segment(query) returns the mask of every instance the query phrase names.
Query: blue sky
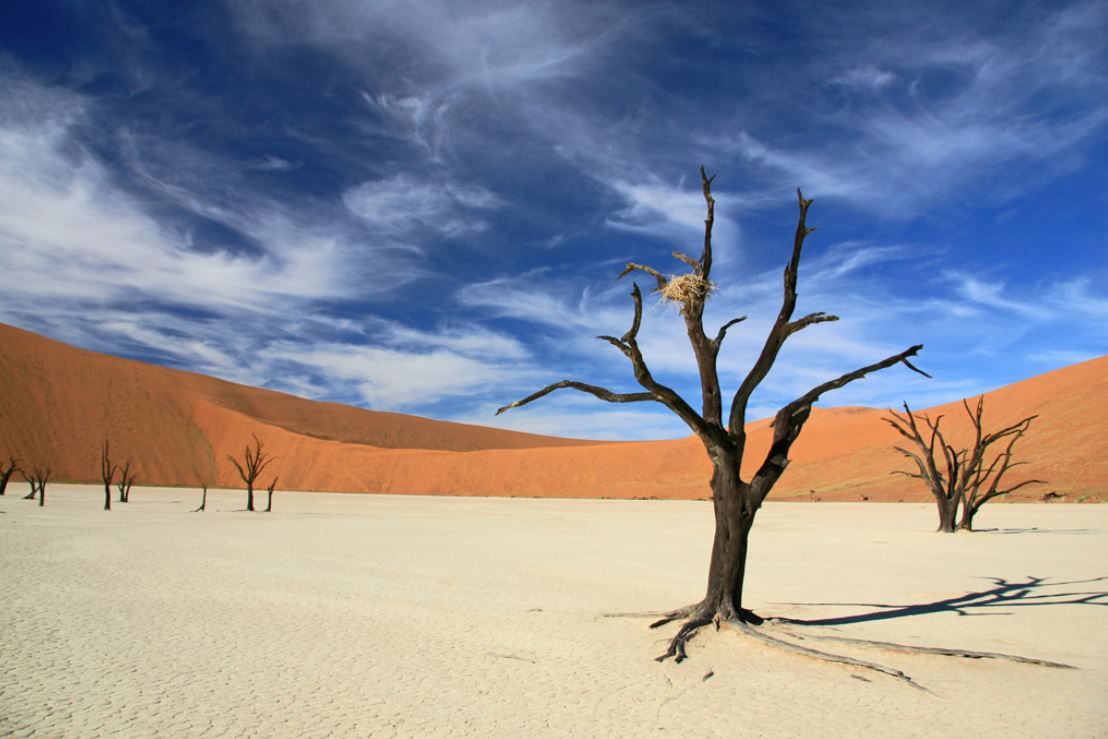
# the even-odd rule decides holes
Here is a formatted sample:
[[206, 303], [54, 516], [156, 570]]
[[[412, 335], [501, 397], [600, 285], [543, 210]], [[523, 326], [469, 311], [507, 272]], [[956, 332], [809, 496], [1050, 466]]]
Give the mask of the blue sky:
[[[950, 401], [1105, 353], [1108, 331], [1108, 6], [1101, 2], [989, 3], [830, 3], [438, 2], [239, 0], [183, 3], [40, 1], [14, 4], [0, 26], [0, 248], [4, 255], [0, 320], [84, 347], [324, 400], [523, 430], [596, 438], [663, 438], [689, 433], [665, 408], [608, 404], [569, 390], [496, 418], [495, 408], [558, 379], [578, 379], [622, 391], [637, 390], [624, 357], [594, 335], [623, 333], [631, 322], [630, 283], [614, 279], [629, 259], [677, 273], [674, 248], [698, 254], [704, 213], [696, 167], [716, 173], [716, 292], [705, 313], [708, 331], [738, 314], [751, 317], [731, 330], [720, 360], [723, 385], [733, 391], [752, 362], [780, 301], [780, 277], [795, 226], [797, 185], [815, 201], [800, 282], [799, 312], [828, 311], [843, 319], [795, 335], [752, 404], [751, 418], [763, 417], [817, 383], [920, 343], [929, 381], [898, 366], [831, 394], [823, 404], [920, 407]], [[697, 377], [677, 310], [648, 296], [640, 342], [656, 377], [695, 398]]]

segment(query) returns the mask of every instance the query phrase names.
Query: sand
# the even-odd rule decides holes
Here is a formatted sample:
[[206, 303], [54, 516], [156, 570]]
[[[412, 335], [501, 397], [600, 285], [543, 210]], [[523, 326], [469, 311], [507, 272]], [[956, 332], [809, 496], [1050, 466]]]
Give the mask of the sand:
[[853, 649], [848, 653], [904, 670], [927, 692], [887, 676], [781, 652], [729, 630], [704, 633], [691, 642], [689, 661], [655, 663], [674, 627], [651, 633], [644, 617], [603, 618], [602, 614], [673, 608], [695, 600], [703, 589], [711, 527], [711, 505], [692, 501], [549, 500], [277, 493], [274, 514], [244, 513], [242, 491], [212, 491], [205, 513], [190, 513], [200, 500], [196, 490], [135, 488], [130, 502], [102, 512], [102, 493], [93, 487], [50, 485], [45, 508], [20, 499], [22, 483], [0, 501], [0, 736], [362, 736], [366, 735], [585, 736], [1104, 736], [1108, 731], [1108, 636], [1104, 618], [1108, 575], [1108, 507], [1057, 504], [989, 506], [980, 514], [978, 534], [934, 534], [935, 510], [927, 504], [768, 503], [755, 526], [747, 604], [765, 614], [836, 621], [831, 625], [802, 627], [816, 633], [1014, 653], [1068, 663], [1075, 669]]

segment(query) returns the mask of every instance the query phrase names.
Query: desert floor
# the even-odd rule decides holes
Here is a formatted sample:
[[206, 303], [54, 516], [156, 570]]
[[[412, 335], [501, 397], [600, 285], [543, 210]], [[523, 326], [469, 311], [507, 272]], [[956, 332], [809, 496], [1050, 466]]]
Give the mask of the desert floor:
[[103, 492], [88, 486], [51, 485], [44, 509], [22, 499], [22, 483], [0, 501], [0, 736], [152, 735], [189, 736], [443, 735], [938, 736], [1104, 736], [1108, 730], [1108, 505], [987, 505], [975, 534], [937, 535], [933, 506], [912, 504], [769, 503], [756, 523], [748, 568], [747, 605], [763, 614], [831, 622], [820, 625], [774, 626], [772, 633], [822, 634], [1010, 653], [1067, 663], [1078, 669], [874, 650], [808, 639], [803, 643], [901, 669], [925, 690], [886, 675], [791, 654], [728, 629], [705, 631], [690, 643], [690, 659], [681, 664], [655, 662], [677, 625], [650, 632], [647, 617], [603, 615], [674, 608], [696, 600], [704, 586], [712, 523], [711, 505], [701, 502], [503, 499], [276, 493], [274, 513], [243, 513], [244, 491], [211, 491], [204, 513], [195, 513], [199, 490], [135, 488], [131, 502], [103, 512]]

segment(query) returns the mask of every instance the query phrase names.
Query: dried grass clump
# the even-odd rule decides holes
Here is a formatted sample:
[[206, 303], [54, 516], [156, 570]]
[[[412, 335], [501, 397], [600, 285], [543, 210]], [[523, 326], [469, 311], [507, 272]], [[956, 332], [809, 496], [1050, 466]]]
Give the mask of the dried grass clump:
[[687, 273], [671, 277], [666, 284], [660, 291], [663, 298], [670, 301], [681, 303], [687, 306], [696, 301], [703, 302], [716, 288], [714, 283], [693, 273]]

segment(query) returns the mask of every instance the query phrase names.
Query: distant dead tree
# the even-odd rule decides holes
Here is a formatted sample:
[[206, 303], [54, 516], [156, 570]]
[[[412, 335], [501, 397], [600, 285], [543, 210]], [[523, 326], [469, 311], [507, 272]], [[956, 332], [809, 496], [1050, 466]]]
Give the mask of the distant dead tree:
[[49, 480], [51, 473], [51, 467], [49, 465], [42, 467], [36, 465], [29, 479], [33, 491], [29, 497], [34, 498], [36, 488], [38, 493], [39, 507], [44, 506], [46, 486]]
[[[575, 380], [562, 380], [498, 409], [497, 414], [528, 404], [564, 387], [613, 403], [653, 402], [662, 404], [684, 421], [703, 443], [714, 470], [710, 481], [715, 518], [715, 530], [705, 596], [696, 603], [670, 612], [652, 624], [653, 628], [683, 618], [684, 622], [659, 660], [686, 658], [686, 642], [706, 625], [726, 623], [756, 637], [798, 651], [802, 649], [752, 627], [764, 621], [744, 605], [743, 594], [749, 535], [759, 508], [789, 464], [789, 452], [811, 414], [812, 407], [823, 394], [898, 363], [925, 375], [908, 361], [923, 347], [918, 344], [887, 358], [822, 383], [782, 407], [774, 419], [772, 444], [751, 478], [743, 479], [740, 470], [747, 443], [746, 423], [749, 399], [771, 370], [786, 339], [809, 326], [839, 319], [819, 311], [794, 319], [799, 264], [804, 240], [814, 230], [805, 224], [811, 200], [805, 199], [798, 188], [799, 213], [791, 254], [783, 275], [783, 297], [780, 310], [753, 366], [733, 395], [728, 415], [724, 418], [717, 364], [720, 348], [728, 330], [746, 317], [730, 319], [712, 337], [705, 332], [703, 322], [705, 302], [715, 288], [710, 276], [713, 264], [712, 235], [715, 202], [711, 192], [712, 180], [701, 166], [700, 175], [707, 211], [702, 252], [698, 259], [677, 251], [672, 255], [691, 269], [688, 273], [667, 277], [652, 267], [629, 262], [619, 277], [638, 271], [654, 279], [661, 298], [678, 304], [698, 368], [701, 392], [699, 413], [674, 390], [658, 381], [649, 369], [637, 341], [642, 319], [642, 295], [636, 283], [632, 288], [633, 316], [630, 328], [621, 336], [599, 336], [627, 358], [642, 392], [621, 393]], [[848, 659], [808, 649], [805, 654], [841, 662]]]
[[206, 507], [206, 497], [208, 489], [207, 484], [202, 484], [202, 501], [200, 506], [192, 512], [203, 512]]
[[20, 471], [15, 457], [10, 457], [7, 466], [0, 462], [0, 496], [5, 495], [7, 486], [10, 479], [14, 473]]
[[132, 461], [130, 458], [120, 470], [120, 478], [117, 487], [119, 495], [119, 502], [128, 503], [132, 485], [135, 481], [135, 474], [131, 471]]
[[34, 500], [38, 493], [37, 480], [33, 470], [30, 472], [22, 471], [22, 475], [29, 484], [30, 486], [30, 492], [21, 499], [25, 500]]
[[267, 500], [267, 507], [264, 512], [271, 512], [273, 494], [278, 480], [276, 476], [268, 487], [267, 490], [268, 495]]
[[[1026, 463], [1013, 461], [1013, 450], [1017, 441], [1025, 435], [1036, 415], [1029, 416], [996, 432], [985, 433], [983, 423], [984, 396], [980, 396], [974, 411], [964, 399], [963, 406], [974, 430], [973, 444], [960, 450], [948, 443], [940, 427], [942, 415], [932, 421], [927, 415], [915, 416], [905, 402], [903, 416], [891, 410], [885, 421], [914, 445], [915, 451], [896, 446], [897, 451], [914, 462], [919, 472], [897, 471], [893, 473], [923, 480], [936, 500], [939, 516], [939, 531], [950, 533], [959, 530], [972, 531], [973, 518], [986, 502], [1009, 494], [1025, 486], [1044, 482], [1036, 479], [1028, 479], [1007, 487], [1003, 483], [1008, 470]], [[990, 447], [1007, 439], [1006, 447], [989, 461]], [[920, 429], [917, 419], [926, 426], [926, 434]]]
[[255, 443], [253, 450], [248, 444], [244, 452], [244, 461], [242, 465], [231, 455], [227, 456], [237, 470], [247, 486], [247, 511], [254, 511], [253, 489], [254, 483], [263, 470], [275, 459], [263, 450], [263, 444], [256, 435], [252, 433]]
[[105, 494], [105, 501], [104, 510], [111, 511], [111, 487], [113, 479], [118, 468], [118, 466], [112, 463], [110, 459], [109, 441], [105, 440], [102, 447], [101, 460], [101, 477], [103, 481]]

